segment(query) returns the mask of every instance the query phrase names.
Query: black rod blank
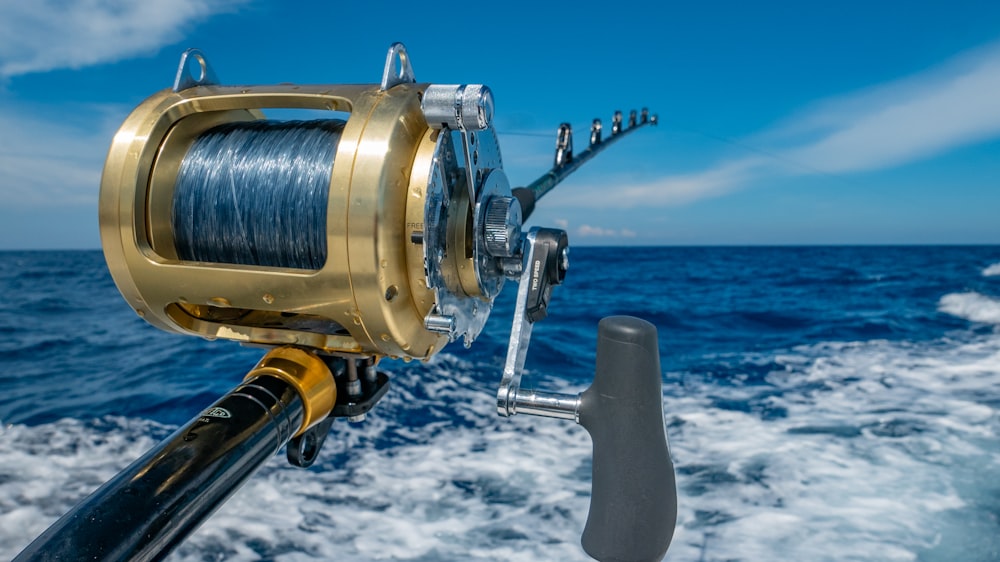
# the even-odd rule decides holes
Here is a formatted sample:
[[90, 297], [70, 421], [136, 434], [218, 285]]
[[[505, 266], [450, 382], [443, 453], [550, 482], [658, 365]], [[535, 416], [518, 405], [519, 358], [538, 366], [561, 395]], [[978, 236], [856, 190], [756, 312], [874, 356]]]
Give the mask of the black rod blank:
[[[621, 126], [621, 112], [616, 112], [611, 135], [602, 138], [600, 132], [600, 124], [596, 119], [591, 131], [591, 142], [587, 149], [579, 153], [572, 153], [570, 131], [564, 131], [565, 124], [560, 126], [557, 142], [557, 155], [555, 165], [547, 172], [525, 187], [513, 189], [513, 194], [522, 206], [522, 219], [526, 221], [533, 210], [536, 202], [577, 169], [610, 145], [636, 130], [648, 124], [658, 124], [658, 115], [650, 115], [647, 109], [643, 107], [641, 120], [636, 120], [636, 111], [631, 111], [629, 126], [625, 128]], [[570, 158], [559, 158], [560, 147], [570, 146]]]
[[304, 415], [302, 399], [296, 390], [283, 380], [270, 376], [259, 376], [242, 384], [109, 481], [54, 524], [15, 558], [17, 562], [33, 560], [161, 560], [214, 511], [264, 462], [275, 454], [301, 427]]

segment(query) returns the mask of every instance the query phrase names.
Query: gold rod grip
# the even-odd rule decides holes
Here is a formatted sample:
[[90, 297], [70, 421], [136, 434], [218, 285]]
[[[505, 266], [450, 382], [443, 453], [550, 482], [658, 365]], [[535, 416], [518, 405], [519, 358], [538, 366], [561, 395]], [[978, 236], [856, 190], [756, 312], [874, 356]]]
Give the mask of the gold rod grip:
[[336, 402], [337, 394], [336, 384], [332, 373], [326, 364], [314, 354], [299, 348], [291, 347], [281, 347], [272, 350], [265, 355], [252, 370], [248, 372], [244, 380], [248, 381], [259, 376], [271, 376], [285, 381], [297, 391], [303, 401], [303, 424], [294, 436], [300, 435], [324, 419], [331, 413]]

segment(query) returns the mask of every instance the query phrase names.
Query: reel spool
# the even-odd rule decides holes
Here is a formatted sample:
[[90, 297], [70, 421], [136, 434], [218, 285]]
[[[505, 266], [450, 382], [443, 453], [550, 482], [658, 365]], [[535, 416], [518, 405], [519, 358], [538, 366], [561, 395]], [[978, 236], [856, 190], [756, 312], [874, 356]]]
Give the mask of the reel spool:
[[[426, 359], [460, 336], [468, 346], [479, 334], [505, 279], [504, 263], [520, 250], [520, 207], [511, 194], [492, 124], [493, 98], [487, 87], [417, 84], [403, 45], [390, 47], [381, 85], [221, 86], [200, 51], [185, 52], [173, 88], [156, 93], [135, 109], [115, 136], [103, 173], [99, 203], [102, 246], [114, 280], [129, 304], [148, 322], [167, 331], [269, 346], [294, 345], [326, 353]], [[268, 122], [263, 113], [280, 108], [330, 111], [330, 119], [304, 122]]]

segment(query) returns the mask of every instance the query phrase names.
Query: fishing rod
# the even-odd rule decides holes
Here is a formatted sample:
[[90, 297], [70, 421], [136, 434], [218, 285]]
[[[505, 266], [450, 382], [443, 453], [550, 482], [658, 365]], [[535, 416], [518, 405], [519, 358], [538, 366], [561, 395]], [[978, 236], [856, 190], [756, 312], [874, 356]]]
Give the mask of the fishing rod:
[[[563, 230], [535, 227], [523, 233], [522, 224], [536, 200], [611, 142], [657, 118], [632, 113], [626, 130], [617, 112], [611, 137], [602, 142], [597, 121], [587, 150], [574, 158], [570, 128], [560, 127], [554, 169], [528, 187], [510, 190], [493, 127], [493, 96], [487, 86], [417, 83], [405, 47], [391, 45], [379, 85], [223, 86], [201, 51], [184, 52], [172, 87], [152, 95], [128, 116], [112, 142], [102, 177], [99, 206], [102, 245], [111, 275], [127, 303], [148, 323], [170, 332], [231, 341], [269, 349], [243, 382], [83, 500], [22, 551], [15, 560], [161, 560], [283, 446], [289, 463], [305, 468], [315, 461], [336, 417], [361, 422], [390, 388], [389, 376], [378, 368], [384, 359], [426, 360], [459, 338], [469, 347], [480, 333], [506, 280], [519, 282], [507, 355], [496, 398], [499, 415], [531, 414], [574, 421], [588, 429], [594, 444], [592, 503], [581, 541], [585, 552], [599, 560], [660, 560], [668, 549], [676, 521], [676, 487], [664, 426], [657, 333], [653, 324], [633, 317], [608, 317], [598, 323], [596, 374], [591, 388], [576, 396], [520, 388], [533, 323], [546, 317], [552, 293], [568, 273], [568, 236]], [[325, 118], [302, 121], [270, 121], [263, 113], [272, 109], [322, 110]], [[520, 189], [531, 193], [531, 205], [522, 213]]]
[[556, 150], [553, 167], [545, 173], [525, 187], [513, 188], [513, 194], [520, 203], [523, 220], [527, 220], [532, 213], [538, 200], [547, 194], [573, 172], [606, 148], [641, 127], [658, 124], [658, 116], [654, 114], [650, 115], [648, 108], [642, 108], [640, 116], [631, 109], [627, 126], [623, 125], [623, 113], [617, 109], [613, 115], [611, 137], [602, 137], [602, 121], [596, 118], [592, 121], [588, 147], [578, 155], [573, 153], [572, 128], [569, 123], [563, 123], [558, 127]]

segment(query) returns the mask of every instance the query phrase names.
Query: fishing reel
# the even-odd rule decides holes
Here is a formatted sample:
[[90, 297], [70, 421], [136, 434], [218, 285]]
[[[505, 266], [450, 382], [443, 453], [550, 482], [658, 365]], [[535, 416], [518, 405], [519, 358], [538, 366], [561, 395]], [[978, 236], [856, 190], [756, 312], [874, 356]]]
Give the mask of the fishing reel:
[[[148, 322], [166, 331], [272, 346], [302, 346], [322, 353], [426, 359], [460, 336], [469, 346], [480, 333], [504, 281], [509, 259], [520, 251], [520, 209], [504, 173], [494, 128], [492, 94], [487, 86], [417, 84], [405, 48], [397, 43], [390, 49], [381, 84], [368, 86], [342, 85], [220, 86], [203, 53], [185, 52], [173, 88], [153, 95], [132, 112], [114, 138], [103, 173], [100, 200], [101, 240], [113, 278], [130, 305]], [[282, 108], [327, 110], [331, 117], [317, 121], [279, 122], [265, 120], [263, 111]]]
[[[593, 123], [588, 149], [574, 156], [569, 125], [560, 128], [554, 169], [527, 188], [510, 189], [493, 124], [493, 98], [488, 86], [417, 83], [406, 50], [399, 43], [390, 46], [380, 85], [221, 86], [202, 52], [190, 49], [183, 56], [172, 88], [153, 95], [132, 112], [114, 138], [102, 176], [99, 208], [102, 245], [114, 282], [140, 318], [167, 331], [273, 348], [247, 377], [246, 386], [267, 378], [290, 384], [297, 422], [280, 430], [291, 463], [307, 467], [315, 458], [335, 416], [360, 420], [388, 389], [388, 378], [375, 367], [381, 357], [426, 360], [459, 338], [469, 347], [481, 332], [506, 279], [517, 280], [519, 288], [509, 346], [496, 402], [500, 416], [524, 413], [574, 420], [589, 429], [595, 444], [593, 505], [583, 540], [586, 550], [598, 559], [655, 559], [667, 550], [676, 516], [675, 488], [663, 424], [656, 328], [639, 319], [619, 317], [600, 322], [597, 375], [591, 389], [577, 396], [524, 390], [519, 386], [533, 324], [546, 316], [553, 288], [562, 282], [568, 270], [568, 236], [560, 229], [535, 228], [522, 233], [522, 222], [542, 195], [589, 158], [631, 130], [657, 121], [643, 110], [640, 122], [633, 110], [627, 129], [617, 112], [609, 138], [602, 139], [600, 121]], [[273, 121], [264, 113], [281, 109], [319, 110], [324, 117], [305, 121]], [[221, 400], [192, 426], [200, 431], [226, 422], [230, 407]]]

